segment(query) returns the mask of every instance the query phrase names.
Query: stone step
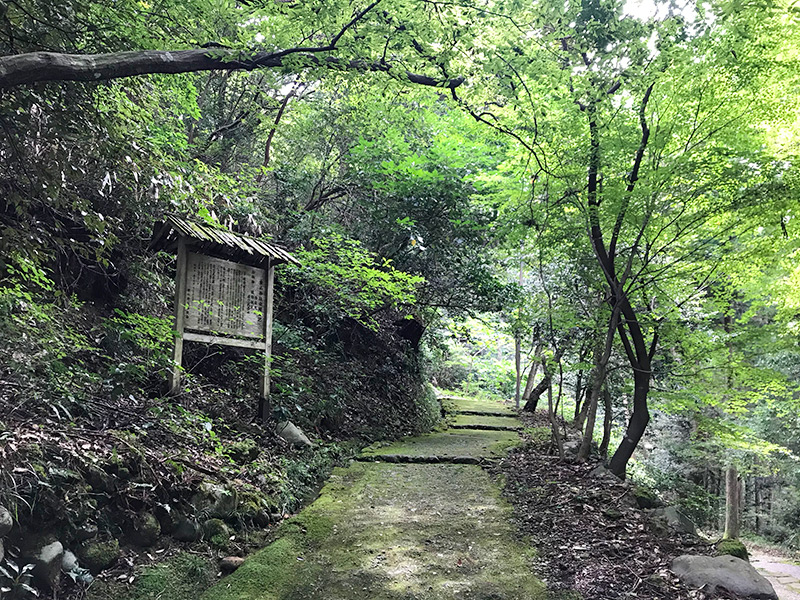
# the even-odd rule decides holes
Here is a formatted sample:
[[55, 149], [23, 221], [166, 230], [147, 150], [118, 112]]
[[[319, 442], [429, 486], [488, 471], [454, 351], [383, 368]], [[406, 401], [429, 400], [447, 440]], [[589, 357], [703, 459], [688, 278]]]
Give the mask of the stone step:
[[475, 430], [498, 431], [520, 431], [522, 426], [513, 426], [495, 425], [471, 423], [472, 424], [456, 424], [451, 426], [450, 429], [468, 429]]
[[460, 409], [451, 414], [478, 416], [505, 417], [511, 417], [515, 416], [513, 413], [506, 411], [478, 410], [466, 409]]
[[391, 463], [414, 464], [470, 464], [474, 465], [487, 463], [490, 459], [470, 456], [428, 456], [393, 454], [386, 454], [382, 455], [360, 456], [355, 459], [359, 462], [380, 462]]

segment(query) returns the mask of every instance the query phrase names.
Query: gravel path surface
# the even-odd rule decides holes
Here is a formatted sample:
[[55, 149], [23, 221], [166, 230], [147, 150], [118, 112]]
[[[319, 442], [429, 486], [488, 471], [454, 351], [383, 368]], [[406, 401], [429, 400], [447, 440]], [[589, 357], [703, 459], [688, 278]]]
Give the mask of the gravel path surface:
[[771, 582], [780, 600], [800, 600], [800, 565], [791, 562], [786, 559], [755, 551], [750, 553], [750, 562], [757, 569]]

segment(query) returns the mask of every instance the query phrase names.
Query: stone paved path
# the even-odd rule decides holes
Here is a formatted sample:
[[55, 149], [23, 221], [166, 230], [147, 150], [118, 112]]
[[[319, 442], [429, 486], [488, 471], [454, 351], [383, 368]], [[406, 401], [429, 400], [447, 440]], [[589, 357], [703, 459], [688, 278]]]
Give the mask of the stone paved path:
[[497, 459], [520, 439], [513, 428], [519, 426], [509, 408], [491, 403], [459, 399], [446, 404], [457, 413], [456, 424], [488, 427], [484, 429], [460, 428], [408, 439], [372, 449], [348, 468], [336, 469], [317, 500], [282, 526], [274, 542], [248, 559], [236, 572], [204, 594], [203, 600], [541, 600], [547, 597], [543, 584], [530, 573], [530, 549], [518, 541], [509, 520], [510, 508], [501, 497], [499, 484], [478, 464]]
[[800, 600], [800, 565], [784, 560], [779, 557], [769, 555], [756, 551], [750, 553], [750, 562], [757, 569], [771, 582], [780, 600]]

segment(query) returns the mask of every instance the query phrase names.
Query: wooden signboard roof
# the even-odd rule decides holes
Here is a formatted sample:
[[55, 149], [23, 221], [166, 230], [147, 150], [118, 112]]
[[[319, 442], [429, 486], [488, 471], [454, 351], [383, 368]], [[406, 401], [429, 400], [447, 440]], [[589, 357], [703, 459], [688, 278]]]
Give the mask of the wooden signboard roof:
[[254, 238], [190, 221], [174, 216], [168, 216], [164, 223], [157, 224], [151, 245], [152, 248], [170, 251], [175, 251], [180, 236], [186, 237], [190, 246], [198, 252], [254, 266], [263, 266], [270, 258], [273, 264], [287, 263], [300, 264], [288, 251], [273, 244]]

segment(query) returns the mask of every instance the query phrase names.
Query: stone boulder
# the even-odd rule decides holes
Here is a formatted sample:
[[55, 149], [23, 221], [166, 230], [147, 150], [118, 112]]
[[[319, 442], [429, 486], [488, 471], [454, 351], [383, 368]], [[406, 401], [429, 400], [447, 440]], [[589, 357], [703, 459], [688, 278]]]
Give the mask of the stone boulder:
[[235, 488], [209, 482], [203, 482], [200, 486], [198, 491], [193, 497], [191, 502], [198, 514], [205, 514], [214, 518], [221, 518], [226, 519], [231, 517], [236, 514], [238, 503], [238, 494]]
[[563, 446], [564, 455], [567, 457], [577, 457], [580, 449], [581, 444], [581, 440], [570, 440], [568, 439], [563, 442], [562, 448]]
[[96, 574], [111, 566], [117, 561], [121, 554], [119, 543], [115, 538], [100, 540], [93, 540], [85, 543], [78, 548], [78, 555], [83, 565], [92, 573]]
[[71, 551], [68, 550], [64, 552], [62, 559], [61, 568], [64, 572], [71, 572], [77, 570], [79, 567], [79, 562], [77, 556]]
[[725, 590], [742, 598], [747, 598], [755, 600], [779, 600], [771, 584], [746, 561], [732, 556], [720, 556], [714, 557], [687, 555], [683, 555], [676, 558], [672, 564], [672, 570], [683, 583], [692, 588], [702, 588], [706, 591], [713, 593], [718, 591]]
[[589, 476], [594, 479], [604, 479], [609, 481], [620, 482], [621, 480], [608, 469], [608, 468], [601, 464], [600, 464], [590, 471]]
[[675, 506], [670, 506], [663, 508], [659, 508], [652, 511], [652, 516], [654, 521], [663, 523], [668, 528], [681, 533], [696, 535], [696, 526], [688, 517]]
[[223, 574], [227, 574], [231, 573], [236, 570], [244, 563], [245, 559], [241, 557], [233, 556], [229, 556], [222, 559], [219, 565], [220, 569]]
[[157, 518], [151, 513], [146, 512], [136, 516], [131, 525], [129, 536], [132, 542], [137, 545], [144, 548], [152, 546], [157, 542], [161, 532], [161, 527]]
[[173, 531], [172, 536], [179, 541], [188, 542], [194, 542], [201, 538], [201, 531], [199, 523], [184, 517], [183, 518], [179, 518]]
[[209, 519], [203, 523], [202, 528], [203, 538], [211, 543], [212, 546], [223, 549], [228, 547], [230, 535], [230, 531], [226, 524], [220, 519]]
[[6, 537], [13, 527], [13, 518], [9, 510], [2, 506], [0, 506], [0, 538]]
[[54, 589], [57, 585], [59, 580], [64, 552], [64, 548], [60, 541], [54, 541], [39, 548], [31, 557], [32, 563], [34, 566], [32, 573], [34, 579], [38, 585], [48, 590]]
[[99, 531], [98, 526], [92, 522], [85, 522], [76, 529], [74, 533], [74, 539], [78, 542], [83, 542], [92, 539], [98, 535]]
[[632, 489], [632, 495], [638, 507], [642, 509], [653, 509], [663, 507], [663, 504], [658, 497], [654, 490], [642, 485], [634, 485]]
[[295, 425], [289, 421], [285, 421], [277, 424], [276, 433], [283, 439], [294, 446], [307, 447], [312, 447], [312, 443], [306, 435]]

